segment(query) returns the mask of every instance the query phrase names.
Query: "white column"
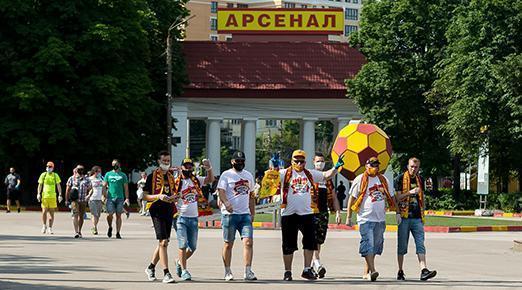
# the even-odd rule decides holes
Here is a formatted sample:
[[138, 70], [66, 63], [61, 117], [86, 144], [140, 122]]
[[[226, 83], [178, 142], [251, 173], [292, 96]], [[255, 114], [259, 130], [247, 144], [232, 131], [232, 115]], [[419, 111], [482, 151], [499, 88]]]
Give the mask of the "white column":
[[179, 140], [182, 142], [175, 144], [171, 144], [172, 152], [171, 160], [173, 165], [177, 165], [186, 157], [186, 153], [188, 130], [187, 123], [188, 125], [188, 111], [186, 105], [180, 104], [176, 104], [173, 109], [172, 116], [173, 120], [172, 135], [172, 141]]
[[242, 146], [242, 150], [245, 154], [246, 159], [245, 164], [245, 169], [251, 173], [255, 176], [256, 144], [257, 120], [257, 118], [245, 118], [242, 122], [242, 130], [241, 134], [242, 142], [241, 141]]
[[[344, 128], [351, 121], [350, 118], [337, 118], [334, 122], [334, 130], [335, 134], [334, 138], [337, 136], [338, 132]], [[338, 187], [339, 183], [339, 181], [342, 181], [347, 190], [345, 191], [346, 197], [341, 206], [343, 208], [347, 207], [347, 202], [349, 197], [348, 192], [350, 188], [350, 186], [349, 182], [345, 177], [338, 173], [337, 178], [336, 184]]]
[[315, 118], [304, 118], [301, 123], [301, 135], [302, 149], [306, 152], [307, 156], [306, 160], [308, 168], [313, 168], [313, 158], [315, 154], [315, 122], [318, 120]]
[[214, 118], [207, 119], [206, 138], [206, 154], [207, 158], [211, 160], [213, 168], [214, 175], [221, 175], [221, 170], [220, 166], [221, 162], [221, 150], [220, 152], [221, 144], [221, 123], [222, 119]]

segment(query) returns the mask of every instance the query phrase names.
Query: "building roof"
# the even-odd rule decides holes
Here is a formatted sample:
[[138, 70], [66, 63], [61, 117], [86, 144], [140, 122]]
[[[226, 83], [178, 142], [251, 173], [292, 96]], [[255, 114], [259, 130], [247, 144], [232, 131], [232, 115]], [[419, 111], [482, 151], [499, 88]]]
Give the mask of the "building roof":
[[184, 90], [183, 97], [224, 97], [237, 98], [241, 97], [282, 98], [303, 98], [312, 97], [343, 98], [346, 94], [345, 79], [354, 77], [365, 62], [364, 56], [357, 50], [344, 43], [282, 42], [229, 42], [187, 41], [183, 44], [183, 51], [186, 63], [189, 83]]

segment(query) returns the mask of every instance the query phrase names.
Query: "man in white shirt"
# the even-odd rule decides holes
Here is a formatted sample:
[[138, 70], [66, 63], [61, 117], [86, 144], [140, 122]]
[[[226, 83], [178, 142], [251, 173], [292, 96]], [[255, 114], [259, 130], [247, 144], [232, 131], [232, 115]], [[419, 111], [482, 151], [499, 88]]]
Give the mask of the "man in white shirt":
[[175, 186], [173, 190], [173, 194], [179, 197], [177, 204], [178, 214], [176, 231], [178, 242], [178, 246], [179, 260], [176, 261], [176, 268], [178, 277], [185, 281], [193, 279], [187, 269], [187, 260], [192, 256], [196, 249], [198, 236], [198, 203], [203, 197], [201, 186], [214, 182], [214, 178], [210, 161], [207, 159], [202, 160], [202, 166], [206, 171], [207, 177], [194, 176], [194, 164], [191, 159], [187, 158], [182, 161], [181, 168], [181, 172], [175, 180]]
[[222, 255], [225, 269], [225, 281], [233, 280], [233, 276], [230, 268], [232, 251], [235, 238], [236, 230], [240, 233], [244, 246], [244, 252], [245, 272], [244, 279], [251, 281], [257, 279], [251, 268], [253, 253], [253, 228], [252, 223], [255, 213], [255, 200], [253, 191], [255, 183], [252, 174], [244, 169], [245, 165], [245, 156], [243, 152], [239, 151], [233, 154], [231, 162], [232, 168], [222, 173], [217, 186], [222, 216], [221, 223], [224, 241], [224, 247]]
[[285, 267], [284, 280], [289, 281], [293, 280], [291, 271], [293, 258], [293, 254], [298, 248], [297, 242], [298, 238], [298, 233], [300, 230], [303, 236], [304, 264], [304, 269], [301, 276], [305, 279], [310, 280], [315, 280], [317, 278], [311, 266], [313, 252], [317, 249], [317, 243], [315, 234], [314, 213], [318, 213], [317, 203], [318, 201], [318, 188], [317, 184], [332, 178], [337, 173], [337, 169], [343, 165], [342, 156], [339, 160], [335, 167], [325, 172], [305, 169], [306, 161], [306, 153], [302, 150], [295, 150], [292, 155], [292, 166], [286, 169], [280, 170], [281, 186], [282, 194], [281, 217], [282, 246], [284, 265]]
[[[347, 225], [352, 226], [353, 224], [351, 216], [353, 211], [357, 212], [357, 220], [361, 237], [359, 253], [365, 258], [366, 264], [363, 279], [375, 281], [379, 275], [375, 268], [375, 255], [381, 255], [383, 250], [384, 238], [384, 234], [386, 227], [385, 219], [386, 217], [386, 203], [387, 201], [391, 211], [396, 209], [393, 188], [385, 176], [379, 173], [379, 168], [380, 162], [376, 157], [372, 157], [366, 161], [366, 171], [355, 178], [350, 189], [347, 210]], [[401, 220], [400, 214], [396, 214], [397, 224], [400, 224]]]

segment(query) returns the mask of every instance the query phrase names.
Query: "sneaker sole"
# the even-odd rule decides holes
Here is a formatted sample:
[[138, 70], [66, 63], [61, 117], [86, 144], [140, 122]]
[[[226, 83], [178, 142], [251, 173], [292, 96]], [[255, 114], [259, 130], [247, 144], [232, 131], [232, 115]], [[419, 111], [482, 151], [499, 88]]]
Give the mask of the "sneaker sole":
[[371, 273], [370, 277], [372, 282], [375, 282], [377, 279], [379, 275], [379, 274], [378, 272], [374, 272], [372, 273]]
[[325, 268], [321, 268], [321, 269], [318, 273], [318, 277], [322, 279], [323, 278], [324, 278], [326, 273], [326, 269]]
[[175, 283], [175, 281], [173, 278], [172, 280], [164, 281], [163, 279], [162, 283], [168, 284], [173, 283]]
[[425, 281], [429, 279], [433, 278], [437, 275], [437, 271], [433, 271], [431, 274], [426, 277], [420, 279], [421, 281]]

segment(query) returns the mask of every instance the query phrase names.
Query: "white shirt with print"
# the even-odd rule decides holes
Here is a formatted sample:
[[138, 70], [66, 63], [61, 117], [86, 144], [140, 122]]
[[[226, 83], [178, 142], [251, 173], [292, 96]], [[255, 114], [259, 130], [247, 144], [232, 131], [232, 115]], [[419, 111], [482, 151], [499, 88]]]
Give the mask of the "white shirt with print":
[[[381, 183], [378, 177], [371, 177], [369, 176], [367, 189], [356, 218], [359, 225], [369, 221], [372, 222], [381, 222], [385, 221], [386, 213], [386, 196], [383, 185]], [[354, 179], [349, 193], [355, 200], [359, 196], [362, 177], [362, 173]], [[390, 185], [390, 183], [386, 177], [385, 178], [388, 184], [388, 191], [392, 197], [394, 196], [394, 192]]]
[[225, 205], [222, 203], [221, 210], [222, 214], [250, 214], [249, 204], [250, 202], [250, 195], [253, 191], [255, 182], [251, 173], [245, 170], [238, 172], [234, 169], [229, 169], [221, 175], [218, 183], [217, 188], [225, 191], [228, 200], [231, 204], [233, 208], [233, 212], [231, 213], [227, 211]]
[[[190, 178], [186, 179], [181, 179], [181, 189], [179, 193], [181, 197], [178, 201], [177, 206], [180, 216], [193, 218], [194, 217], [198, 217], [198, 194], [196, 188], [194, 184]], [[203, 186], [205, 178], [203, 177], [197, 177], [200, 184], [200, 187]]]
[[89, 179], [91, 183], [91, 187], [93, 192], [90, 198], [90, 200], [102, 200], [103, 180], [104, 179], [94, 176], [90, 176]]
[[[288, 186], [287, 201], [286, 207], [281, 209], [281, 216], [288, 216], [293, 214], [302, 215], [313, 214], [313, 210], [311, 206], [311, 197], [312, 183], [308, 179], [304, 171], [298, 172], [292, 169], [292, 176], [289, 181], [290, 185]], [[322, 171], [318, 171], [313, 169], [309, 170], [312, 176], [314, 183], [326, 182]], [[283, 169], [279, 171], [281, 180], [281, 190], [283, 190], [285, 176], [288, 169]]]

